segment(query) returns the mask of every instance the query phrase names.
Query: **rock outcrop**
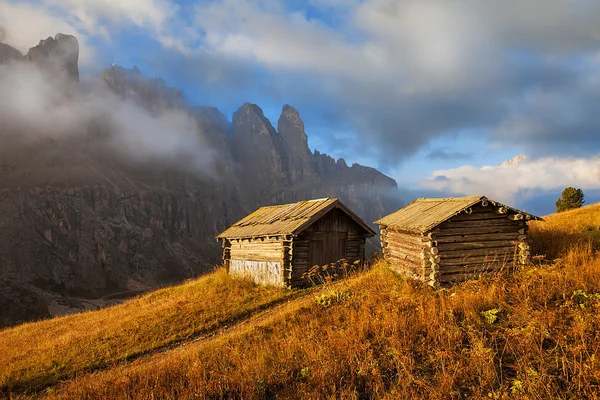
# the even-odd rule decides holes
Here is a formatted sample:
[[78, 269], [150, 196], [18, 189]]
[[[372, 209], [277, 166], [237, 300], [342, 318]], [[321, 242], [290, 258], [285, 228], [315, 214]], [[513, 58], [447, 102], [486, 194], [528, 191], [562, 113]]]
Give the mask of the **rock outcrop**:
[[[0, 147], [0, 202], [3, 212], [0, 222], [0, 325], [54, 314], [56, 310], [83, 310], [110, 294], [130, 291], [134, 293], [201, 274], [220, 262], [220, 247], [213, 238], [229, 225], [260, 206], [336, 195], [368, 222], [399, 208], [395, 181], [374, 169], [357, 165], [347, 166], [345, 162], [309, 149], [303, 123], [297, 110], [284, 105], [276, 130], [257, 105], [246, 103], [234, 114], [231, 123], [214, 107], [191, 108], [181, 93], [158, 80], [145, 78], [139, 70], [113, 66], [103, 72], [104, 87], [120, 98], [135, 102], [156, 116], [173, 109], [188, 115], [196, 122], [195, 134], [199, 141], [217, 152], [211, 175], [201, 174], [173, 163], [134, 162], [99, 145], [111, 127], [100, 120], [90, 125], [90, 132], [65, 139]], [[72, 43], [58, 34], [55, 39], [43, 41], [27, 57], [44, 67], [43, 59], [63, 52], [56, 49], [60, 43]], [[62, 63], [72, 77], [73, 65]]]
[[69, 78], [75, 81], [79, 81], [79, 69], [78, 65], [79, 53], [79, 45], [77, 40], [74, 36], [58, 33], [54, 38], [50, 37], [44, 40], [41, 40], [37, 46], [30, 48], [26, 57], [28, 60], [37, 64], [43, 69], [50, 70], [50, 72], [57, 73], [57, 71], [65, 71]]
[[12, 61], [24, 61], [25, 57], [20, 51], [9, 45], [4, 43], [0, 43], [0, 64], [5, 64]]

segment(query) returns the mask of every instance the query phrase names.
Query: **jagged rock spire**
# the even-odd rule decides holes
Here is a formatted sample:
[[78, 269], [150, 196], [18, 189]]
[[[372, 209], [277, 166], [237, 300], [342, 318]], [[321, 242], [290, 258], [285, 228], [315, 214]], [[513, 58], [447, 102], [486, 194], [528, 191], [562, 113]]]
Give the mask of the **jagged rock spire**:
[[30, 61], [38, 64], [43, 68], [56, 68], [66, 70], [69, 77], [76, 81], [79, 81], [79, 70], [78, 66], [79, 50], [79, 44], [75, 36], [58, 33], [54, 38], [50, 37], [44, 40], [40, 40], [39, 45], [30, 48], [26, 58]]

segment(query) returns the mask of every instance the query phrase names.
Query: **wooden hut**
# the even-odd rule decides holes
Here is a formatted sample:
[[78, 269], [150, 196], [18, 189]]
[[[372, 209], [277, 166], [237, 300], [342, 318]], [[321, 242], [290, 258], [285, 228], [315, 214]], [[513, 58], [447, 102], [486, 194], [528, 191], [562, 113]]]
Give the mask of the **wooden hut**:
[[353, 262], [364, 259], [366, 237], [373, 237], [376, 233], [336, 198], [326, 198], [290, 204], [262, 207], [233, 225], [216, 238], [222, 241], [224, 264], [231, 274], [249, 276], [257, 283], [286, 287], [296, 287], [305, 284], [302, 275], [315, 265], [324, 265], [343, 259]]
[[396, 212], [382, 218], [374, 223], [380, 225], [382, 252], [392, 268], [402, 273], [425, 281], [434, 287], [445, 284], [474, 277], [486, 272], [492, 272], [506, 266], [528, 263], [530, 253], [527, 241], [527, 220], [542, 220], [535, 216], [499, 203], [483, 196], [454, 198], [420, 198]]

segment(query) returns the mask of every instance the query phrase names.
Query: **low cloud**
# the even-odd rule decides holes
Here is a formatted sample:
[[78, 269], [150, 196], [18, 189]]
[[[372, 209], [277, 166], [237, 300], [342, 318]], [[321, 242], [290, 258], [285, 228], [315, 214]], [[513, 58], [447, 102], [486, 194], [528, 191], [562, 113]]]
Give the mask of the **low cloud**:
[[522, 202], [531, 197], [550, 192], [554, 193], [570, 186], [592, 191], [600, 189], [600, 157], [586, 158], [570, 158], [550, 157], [532, 160], [525, 159], [515, 163], [506, 163], [502, 165], [477, 167], [471, 166], [464, 166], [453, 169], [433, 171], [432, 177], [422, 183], [423, 189], [458, 195], [486, 195], [492, 198], [509, 203]]
[[97, 150], [119, 155], [128, 160], [144, 161], [172, 161], [178, 166], [210, 174], [209, 170], [215, 155], [214, 151], [203, 143], [195, 117], [184, 109], [167, 109], [152, 113], [134, 101], [116, 95], [107, 89], [98, 81], [90, 81], [80, 84], [73, 83], [59, 71], [47, 71], [29, 63], [16, 62], [6, 65], [0, 65], [0, 119], [2, 123], [0, 134], [4, 141], [33, 142], [48, 139], [82, 138], [98, 141], [93, 145], [102, 147]]
[[425, 157], [432, 160], [463, 160], [471, 158], [473, 155], [472, 153], [453, 151], [449, 151], [438, 149], [430, 152]]
[[[60, 31], [77, 35], [83, 44], [81, 53], [85, 60], [94, 49], [84, 47], [90, 38], [118, 46], [119, 34], [128, 30], [157, 42], [150, 52], [147, 46], [126, 48], [127, 59], [141, 59], [174, 79], [181, 79], [187, 90], [197, 90], [199, 99], [233, 110], [246, 100], [263, 103], [291, 103], [310, 117], [317, 132], [352, 131], [356, 136], [356, 147], [347, 149], [348, 158], [367, 152], [373, 162], [392, 169], [436, 138], [469, 132], [501, 146], [522, 148], [532, 155], [587, 157], [600, 151], [600, 121], [594, 107], [600, 99], [600, 57], [598, 51], [600, 2], [552, 0], [530, 0], [525, 8], [519, 0], [454, 2], [443, 0], [404, 1], [384, 0], [308, 0], [304, 2], [284, 2], [268, 0], [235, 0], [188, 2], [165, 0], [135, 0], [128, 2], [113, 0], [0, 0], [3, 12], [0, 24], [8, 28], [8, 40], [23, 51], [20, 40], [29, 45], [52, 32]], [[329, 138], [321, 132], [321, 143]]]

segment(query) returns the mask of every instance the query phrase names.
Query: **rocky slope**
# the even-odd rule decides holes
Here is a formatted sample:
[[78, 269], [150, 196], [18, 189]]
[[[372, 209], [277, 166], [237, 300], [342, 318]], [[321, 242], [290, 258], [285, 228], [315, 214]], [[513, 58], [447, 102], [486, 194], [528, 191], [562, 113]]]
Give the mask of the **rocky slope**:
[[[134, 159], [124, 152], [110, 151], [106, 143], [119, 132], [106, 118], [96, 118], [88, 122], [83, 132], [62, 137], [38, 137], [34, 140], [25, 140], [11, 132], [0, 131], [3, 144], [0, 153], [0, 325], [72, 311], [97, 307], [111, 302], [116, 293], [142, 290], [185, 279], [208, 271], [220, 261], [220, 248], [214, 238], [217, 233], [259, 206], [336, 195], [369, 222], [399, 207], [395, 181], [371, 168], [346, 163], [309, 149], [303, 123], [297, 110], [286, 104], [275, 129], [257, 105], [247, 103], [240, 107], [230, 122], [214, 107], [190, 107], [182, 94], [159, 79], [146, 79], [137, 68], [129, 70], [114, 65], [103, 72], [101, 89], [158, 117], [175, 111], [192, 121], [193, 139], [214, 154], [200, 172], [188, 159]], [[58, 69], [64, 73], [70, 85], [78, 85], [79, 75], [77, 64], [78, 45], [75, 38], [60, 34], [39, 43], [25, 57], [8, 45], [0, 45], [0, 63], [34, 64], [43, 69]]]

